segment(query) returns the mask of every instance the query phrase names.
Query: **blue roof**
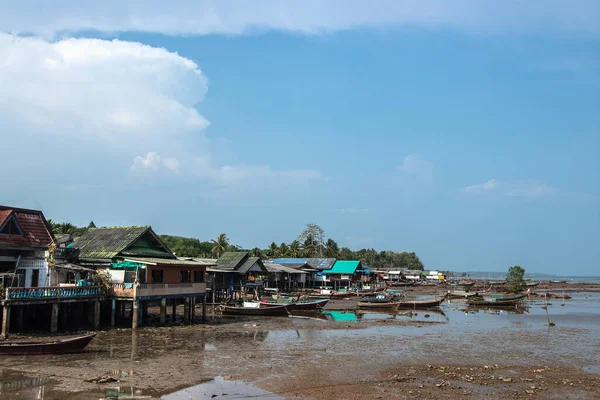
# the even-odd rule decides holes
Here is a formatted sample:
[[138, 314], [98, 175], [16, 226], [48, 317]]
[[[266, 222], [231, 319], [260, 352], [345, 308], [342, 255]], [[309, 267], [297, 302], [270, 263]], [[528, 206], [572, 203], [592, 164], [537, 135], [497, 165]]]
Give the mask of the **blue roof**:
[[323, 270], [331, 269], [334, 264], [335, 264], [336, 260], [335, 258], [279, 258], [273, 260], [273, 263], [282, 264], [282, 265], [289, 264], [307, 264], [314, 269]]

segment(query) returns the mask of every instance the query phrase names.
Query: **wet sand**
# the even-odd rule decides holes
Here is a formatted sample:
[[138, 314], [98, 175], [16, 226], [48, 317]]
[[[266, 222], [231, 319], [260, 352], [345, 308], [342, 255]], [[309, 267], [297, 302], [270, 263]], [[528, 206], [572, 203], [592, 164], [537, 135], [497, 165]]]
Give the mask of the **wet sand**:
[[[537, 398], [600, 398], [600, 287], [571, 287], [567, 286], [572, 298], [564, 302], [552, 299], [548, 310], [555, 327], [548, 327], [542, 299], [533, 297], [519, 310], [467, 309], [463, 301], [453, 301], [443, 304], [444, 314], [427, 311], [405, 311], [396, 315], [366, 312], [333, 314], [324, 319], [218, 317], [210, 324], [159, 328], [145, 327], [136, 332], [126, 329], [100, 332], [84, 354], [28, 357], [22, 356], [0, 358], [0, 398], [13, 400], [34, 399], [99, 399], [126, 393], [138, 398], [155, 398], [205, 382], [213, 382], [200, 388], [209, 398], [242, 398], [245, 394], [254, 398], [277, 398], [265, 393], [272, 392], [280, 398], [349, 399], [372, 399]], [[332, 301], [327, 308], [332, 310], [353, 309], [356, 299]], [[441, 287], [425, 287], [409, 292], [418, 295], [443, 292]], [[109, 377], [120, 381], [100, 384], [85, 381], [100, 377]], [[254, 385], [251, 389], [234, 382], [227, 387], [228, 381], [248, 381]], [[538, 285], [535, 292], [563, 288]], [[221, 376], [218, 386], [212, 379]], [[341, 316], [342, 321], [330, 320]]]

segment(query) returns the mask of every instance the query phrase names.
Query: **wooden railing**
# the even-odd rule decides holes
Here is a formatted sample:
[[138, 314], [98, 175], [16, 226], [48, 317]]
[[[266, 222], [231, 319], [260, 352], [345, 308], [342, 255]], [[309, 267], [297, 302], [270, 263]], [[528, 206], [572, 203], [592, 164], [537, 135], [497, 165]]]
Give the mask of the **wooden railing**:
[[189, 295], [202, 294], [206, 292], [206, 283], [168, 283], [146, 284], [120, 283], [112, 283], [111, 286], [113, 295], [117, 297], [123, 297], [130, 298], [156, 296]]
[[26, 288], [6, 288], [6, 299], [13, 300], [32, 300], [41, 299], [64, 298], [89, 297], [96, 296], [100, 296], [100, 287], [94, 286], [76, 286], [72, 287], [48, 287]]

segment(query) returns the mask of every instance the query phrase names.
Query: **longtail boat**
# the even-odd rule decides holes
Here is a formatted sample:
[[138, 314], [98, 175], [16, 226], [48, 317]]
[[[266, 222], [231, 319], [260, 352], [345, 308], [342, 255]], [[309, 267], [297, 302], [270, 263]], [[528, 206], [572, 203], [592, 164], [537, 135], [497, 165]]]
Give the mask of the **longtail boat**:
[[475, 285], [475, 281], [466, 281], [462, 282], [457, 282], [455, 286], [469, 288]]
[[360, 308], [365, 308], [384, 309], [397, 309], [399, 306], [399, 302], [364, 302], [360, 301], [356, 304]]
[[428, 300], [404, 300], [399, 302], [399, 308], [419, 308], [436, 307], [441, 305], [446, 298], [446, 296], [438, 299]]
[[96, 333], [79, 337], [61, 339], [57, 339], [49, 341], [5, 342], [0, 344], [0, 355], [31, 355], [54, 354], [59, 354], [80, 352], [92, 341], [96, 334]]
[[448, 291], [448, 295], [447, 293], [448, 298], [455, 299], [465, 299], [479, 296], [480, 295], [476, 292], [472, 292], [463, 290], [456, 290], [452, 291]]
[[509, 297], [505, 297], [502, 295], [493, 295], [485, 296], [482, 298], [475, 298], [467, 300], [469, 305], [479, 306], [494, 307], [503, 307], [517, 305], [530, 293], [529, 289], [526, 293], [516, 296]]
[[288, 305], [272, 305], [265, 307], [260, 307], [260, 303], [256, 303], [258, 306], [234, 306], [220, 305], [219, 307], [220, 311], [224, 314], [231, 315], [238, 315], [261, 316], [285, 316], [289, 315], [289, 311], [291, 311], [291, 307]]
[[308, 311], [320, 309], [324, 307], [329, 301], [329, 299], [304, 300], [292, 301], [282, 301], [282, 298], [277, 301], [262, 301], [259, 307], [264, 308], [276, 306], [285, 305], [289, 311], [293, 310], [298, 311]]

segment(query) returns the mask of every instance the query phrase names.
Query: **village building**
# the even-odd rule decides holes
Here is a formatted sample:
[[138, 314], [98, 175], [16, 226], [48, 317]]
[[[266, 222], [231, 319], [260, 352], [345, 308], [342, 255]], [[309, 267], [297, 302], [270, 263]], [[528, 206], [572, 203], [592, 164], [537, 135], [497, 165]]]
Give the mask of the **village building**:
[[49, 328], [51, 332], [56, 332], [60, 326], [64, 328], [75, 325], [83, 321], [97, 327], [99, 323], [101, 294], [99, 288], [94, 286], [79, 286], [61, 281], [61, 277], [67, 277], [64, 271], [76, 269], [76, 266], [69, 265], [60, 260], [54, 244], [55, 240], [42, 211], [0, 206], [0, 272], [2, 287], [0, 296], [2, 305], [2, 336], [6, 337], [12, 329], [19, 331], [29, 328]]
[[292, 268], [292, 267], [274, 263], [264, 262], [264, 264], [268, 272], [267, 284], [264, 287], [277, 289], [279, 291], [290, 291], [305, 287], [306, 281], [306, 276], [310, 273], [301, 269]]
[[214, 301], [235, 298], [245, 298], [247, 293], [257, 294], [263, 288], [269, 273], [267, 269], [259, 257], [252, 257], [249, 252], [241, 251], [243, 252], [226, 252], [222, 254], [217, 261], [216, 265], [207, 269], [208, 275], [208, 282]]
[[184, 301], [184, 322], [194, 321], [195, 305], [199, 298], [203, 305], [202, 313], [203, 319], [206, 314], [206, 267], [214, 265], [210, 263], [178, 259], [149, 226], [127, 226], [94, 228], [75, 240], [71, 257], [74, 264], [97, 270], [105, 270], [111, 277], [111, 325], [115, 326], [115, 319], [119, 317], [124, 318], [128, 306], [134, 330], [146, 318], [148, 303], [153, 302], [160, 302], [160, 323], [165, 324], [167, 302], [172, 303], [172, 319], [176, 318], [176, 308], [179, 302]]
[[323, 286], [323, 282], [326, 282], [322, 276], [321, 272], [332, 268], [336, 261], [336, 258], [278, 258], [270, 261], [270, 262], [309, 272], [307, 278], [307, 286], [317, 288]]

